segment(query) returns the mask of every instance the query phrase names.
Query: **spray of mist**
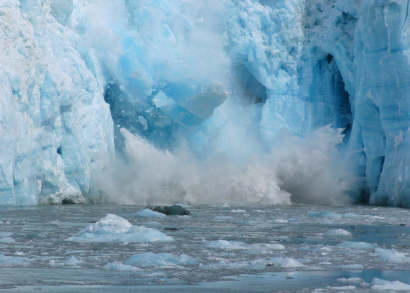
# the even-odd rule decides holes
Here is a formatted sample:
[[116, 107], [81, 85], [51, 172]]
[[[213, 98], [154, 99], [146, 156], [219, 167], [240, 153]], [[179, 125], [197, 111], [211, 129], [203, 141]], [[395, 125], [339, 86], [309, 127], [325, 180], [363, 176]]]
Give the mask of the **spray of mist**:
[[306, 138], [293, 137], [287, 133], [281, 133], [282, 147], [263, 154], [255, 154], [241, 162], [235, 161], [223, 153], [213, 155], [204, 160], [200, 160], [185, 146], [180, 146], [175, 153], [157, 149], [146, 140], [123, 129], [121, 131], [125, 138], [127, 161], [115, 160], [110, 169], [99, 175], [97, 180], [99, 188], [103, 191], [107, 201], [122, 204], [170, 204], [179, 202], [193, 204], [220, 204], [227, 203], [235, 205], [260, 204], [279, 205], [289, 204], [293, 201], [308, 202], [331, 205], [349, 203], [346, 193], [353, 183], [347, 168], [338, 159], [336, 148], [343, 138], [340, 131], [327, 126], [316, 131]]

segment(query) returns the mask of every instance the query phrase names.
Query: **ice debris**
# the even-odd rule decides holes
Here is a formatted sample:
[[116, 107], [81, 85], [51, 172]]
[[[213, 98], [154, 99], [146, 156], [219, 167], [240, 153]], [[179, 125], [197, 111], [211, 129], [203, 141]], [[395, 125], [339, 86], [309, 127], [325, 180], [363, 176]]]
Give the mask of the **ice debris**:
[[134, 242], [171, 242], [175, 240], [173, 238], [154, 229], [141, 226], [134, 226], [125, 219], [116, 215], [108, 214], [107, 216], [97, 222], [88, 226], [66, 240], [68, 241], [87, 242], [113, 242], [117, 243]]
[[346, 230], [342, 229], [333, 229], [326, 231], [323, 235], [323, 237], [332, 238], [343, 238], [352, 237], [352, 234]]
[[359, 242], [348, 241], [335, 245], [338, 247], [350, 248], [355, 249], [373, 249], [377, 246], [369, 243], [363, 242]]
[[371, 290], [375, 291], [388, 292], [394, 292], [399, 291], [410, 292], [410, 284], [406, 284], [399, 281], [389, 281], [381, 279], [375, 278], [374, 278], [371, 284]]
[[0, 254], [0, 265], [25, 265], [29, 263], [30, 261], [31, 260], [25, 257], [21, 257], [5, 256], [4, 254]]
[[150, 209], [144, 209], [141, 211], [137, 212], [130, 215], [130, 217], [135, 218], [139, 217], [142, 218], [163, 218], [167, 216], [163, 213], [157, 212]]
[[378, 260], [385, 263], [390, 264], [399, 264], [403, 263], [410, 262], [410, 257], [406, 257], [403, 253], [401, 253], [393, 249], [388, 249], [376, 248], [375, 251], [379, 256]]
[[187, 265], [194, 265], [198, 264], [198, 260], [189, 256], [185, 254], [181, 254], [179, 257], [170, 253], [161, 253], [157, 254], [148, 252], [150, 253], [144, 253], [131, 256], [128, 260], [123, 263], [126, 265], [130, 265], [136, 267], [159, 266], [166, 266]]

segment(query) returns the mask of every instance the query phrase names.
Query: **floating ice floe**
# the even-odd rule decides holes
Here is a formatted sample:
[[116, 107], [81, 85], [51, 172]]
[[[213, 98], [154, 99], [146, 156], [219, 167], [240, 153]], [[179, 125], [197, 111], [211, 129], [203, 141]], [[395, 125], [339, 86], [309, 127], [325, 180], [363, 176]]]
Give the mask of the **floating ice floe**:
[[323, 237], [332, 238], [343, 238], [352, 237], [352, 234], [346, 230], [342, 229], [333, 229], [326, 231], [323, 235]]
[[333, 291], [350, 291], [358, 289], [356, 287], [352, 285], [347, 285], [349, 286], [332, 287], [328, 286], [327, 289], [329, 289]]
[[79, 268], [78, 264], [83, 263], [83, 261], [82, 260], [78, 260], [75, 256], [71, 256], [68, 260], [62, 261], [60, 261], [52, 259], [49, 262], [49, 266], [54, 267], [58, 267], [67, 265], [71, 267], [72, 268], [76, 267]]
[[218, 249], [231, 250], [246, 250], [247, 248], [245, 243], [244, 242], [232, 241], [222, 240], [218, 240], [216, 241], [212, 241], [207, 244], [207, 247], [210, 248]]
[[0, 254], [0, 265], [25, 265], [29, 263], [30, 261], [31, 260], [25, 257], [21, 257], [5, 256], [4, 254]]
[[403, 263], [410, 262], [410, 258], [405, 256], [404, 254], [397, 251], [393, 249], [388, 249], [376, 248], [375, 251], [379, 256], [378, 261], [380, 261], [389, 264], [399, 264]]
[[263, 259], [258, 259], [250, 261], [235, 262], [231, 262], [230, 260], [221, 259], [219, 263], [212, 263], [205, 265], [200, 264], [199, 267], [202, 270], [209, 270], [230, 269], [238, 269], [257, 270], [261, 270], [266, 269], [267, 264], [271, 265], [267, 260]]
[[12, 243], [16, 241], [11, 237], [10, 236], [14, 233], [8, 232], [0, 232], [0, 243]]
[[142, 209], [144, 210], [131, 214], [131, 217], [151, 218], [165, 218], [166, 216], [165, 214], [151, 210], [152, 209]]
[[344, 214], [343, 217], [346, 218], [359, 218], [363, 216], [361, 215], [360, 215], [353, 213], [346, 213], [348, 214]]
[[376, 247], [377, 246], [369, 243], [363, 242], [361, 242], [348, 241], [335, 245], [338, 247], [350, 248], [357, 249], [375, 249]]
[[362, 270], [365, 268], [361, 265], [357, 264], [350, 264], [348, 265], [341, 265], [335, 266], [339, 269], [344, 270]]
[[230, 213], [245, 213], [246, 211], [247, 210], [238, 209], [234, 209], [230, 211], [232, 212]]
[[354, 278], [338, 278], [337, 281], [343, 283], [360, 283], [364, 282], [364, 280], [360, 278], [356, 277], [352, 277]]
[[276, 220], [271, 220], [267, 222], [282, 224], [285, 224], [289, 222], [288, 220], [278, 219], [274, 219]]
[[376, 291], [389, 291], [387, 292], [401, 291], [410, 292], [410, 285], [408, 284], [403, 283], [399, 281], [388, 281], [376, 278], [374, 278], [371, 284], [371, 290]]
[[248, 254], [269, 254], [273, 251], [281, 251], [285, 250], [285, 246], [281, 244], [273, 243], [262, 243], [249, 245], [243, 242], [233, 241], [221, 240], [216, 241], [212, 241], [205, 245], [209, 248], [219, 249], [226, 250], [246, 250], [245, 253]]
[[65, 262], [68, 265], [76, 265], [83, 262], [82, 260], [78, 260], [75, 256], [71, 256], [69, 260]]
[[135, 267], [159, 266], [167, 266], [188, 265], [194, 265], [198, 264], [197, 259], [191, 257], [185, 254], [178, 256], [174, 255], [170, 253], [161, 253], [157, 254], [153, 253], [144, 253], [140, 254], [131, 256], [128, 260], [124, 262], [124, 265], [127, 265]]
[[218, 263], [212, 263], [205, 265], [200, 264], [199, 268], [203, 270], [207, 270], [230, 269], [241, 269], [260, 270], [264, 270], [268, 266], [277, 266], [282, 268], [291, 269], [306, 267], [300, 261], [290, 258], [286, 258], [276, 257], [269, 259], [257, 259], [245, 261], [236, 262], [232, 262], [232, 260], [228, 259], [220, 259]]
[[87, 242], [112, 242], [116, 243], [133, 242], [170, 242], [175, 240], [173, 238], [154, 229], [141, 226], [134, 226], [125, 219], [116, 215], [108, 214], [107, 216], [96, 223], [90, 225], [66, 240], [68, 241]]
[[274, 250], [275, 251], [283, 251], [286, 249], [284, 245], [280, 244], [254, 244], [249, 246], [248, 245], [248, 250], [247, 250], [243, 253], [250, 254], [272, 254]]
[[141, 271], [141, 269], [134, 267], [130, 265], [127, 265], [115, 263], [110, 263], [102, 267], [102, 269], [110, 271]]
[[220, 207], [222, 207], [222, 208], [226, 209], [230, 209], [231, 207], [226, 203]]
[[283, 268], [298, 268], [305, 267], [305, 265], [299, 261], [295, 259], [286, 257], [287, 258], [275, 257], [270, 260], [274, 265], [279, 266]]
[[233, 220], [234, 218], [230, 216], [216, 216], [215, 215], [214, 220], [218, 221], [229, 220]]

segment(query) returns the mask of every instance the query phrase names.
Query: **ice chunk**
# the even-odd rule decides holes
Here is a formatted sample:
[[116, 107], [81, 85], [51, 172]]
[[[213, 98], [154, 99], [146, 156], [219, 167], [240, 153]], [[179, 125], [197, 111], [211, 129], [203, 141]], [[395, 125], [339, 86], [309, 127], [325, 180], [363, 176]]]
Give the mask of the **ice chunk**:
[[326, 288], [332, 290], [337, 291], [347, 291], [356, 290], [358, 289], [354, 286], [350, 285], [348, 286], [332, 287], [328, 287]]
[[285, 258], [282, 264], [281, 263], [281, 267], [288, 268], [298, 268], [306, 266], [304, 265], [300, 262], [294, 259], [290, 258]]
[[131, 214], [131, 217], [151, 218], [165, 218], [166, 216], [165, 214], [154, 211], [150, 209], [144, 209], [144, 210]]
[[280, 219], [276, 219], [274, 220], [270, 220], [270, 222], [274, 223], [285, 224], [289, 222], [288, 220]]
[[305, 267], [305, 265], [301, 263], [301, 262], [297, 260], [292, 258], [287, 258], [275, 257], [270, 260], [270, 262], [272, 262], [276, 265], [285, 268], [298, 268]]
[[329, 238], [343, 238], [352, 237], [352, 234], [346, 230], [342, 229], [331, 229], [333, 230], [329, 230], [324, 233], [323, 236]]
[[16, 241], [11, 237], [0, 237], [0, 242], [3, 243], [12, 243]]
[[234, 218], [230, 216], [215, 216], [214, 219], [215, 220], [219, 221], [228, 220], [233, 220]]
[[25, 265], [29, 263], [30, 261], [31, 260], [25, 257], [21, 257], [5, 256], [4, 254], [0, 254], [0, 265], [5, 264], [7, 265], [8, 264]]
[[83, 262], [81, 261], [83, 260], [78, 260], [75, 256], [71, 256], [69, 260], [64, 263], [68, 265], [73, 265], [73, 266], [78, 264]]
[[397, 281], [388, 281], [376, 278], [374, 278], [371, 284], [371, 290], [378, 291], [386, 291], [391, 292], [402, 291], [409, 292], [410, 290], [410, 285]]
[[364, 280], [360, 278], [356, 277], [351, 277], [353, 278], [338, 278], [337, 280], [338, 282], [347, 283], [359, 283], [364, 282]]
[[335, 266], [338, 268], [342, 270], [362, 270], [365, 268], [361, 265], [357, 264], [350, 264], [348, 265], [341, 265]]
[[164, 242], [171, 242], [175, 240], [171, 237], [166, 235], [154, 229], [141, 226], [134, 226], [123, 218], [109, 213], [107, 216], [96, 223], [90, 225], [66, 240], [68, 241], [87, 242]]
[[378, 260], [385, 263], [392, 264], [399, 264], [401, 263], [410, 262], [410, 258], [405, 256], [404, 254], [397, 251], [393, 249], [388, 249], [376, 248], [375, 251], [379, 256]]
[[175, 122], [190, 125], [199, 125], [212, 116], [214, 109], [222, 104], [226, 99], [228, 94], [224, 86], [221, 82], [210, 80], [206, 80], [199, 82], [195, 80], [187, 79], [175, 83], [171, 83], [157, 93], [153, 100], [154, 105]]
[[134, 267], [135, 266], [121, 264], [115, 263], [110, 263], [102, 267], [102, 269], [112, 271], [141, 271], [141, 269]]
[[275, 251], [283, 251], [287, 248], [284, 245], [280, 244], [255, 244], [248, 246], [248, 250], [243, 253], [250, 254], [272, 254], [274, 250]]
[[198, 82], [194, 80], [185, 80], [175, 83], [169, 84], [164, 90], [167, 95], [176, 102], [179, 106], [188, 111], [203, 121], [211, 117], [214, 109], [222, 104], [226, 100], [228, 93], [221, 82], [210, 80], [205, 80], [201, 82]]
[[348, 241], [335, 245], [338, 247], [343, 247], [357, 249], [374, 249], [376, 246], [372, 244], [364, 242], [359, 242]]
[[179, 256], [179, 257], [169, 253], [161, 253], [157, 254], [153, 253], [144, 253], [132, 256], [123, 264], [137, 267], [156, 266], [165, 266], [188, 265], [194, 265], [198, 264], [197, 260], [187, 255], [183, 254]]
[[231, 213], [246, 213], [246, 210], [238, 209], [235, 209], [231, 210]]
[[220, 240], [216, 241], [212, 241], [207, 244], [207, 247], [211, 248], [229, 250], [243, 250], [247, 249], [246, 245], [244, 242], [232, 241], [223, 240]]
[[344, 214], [343, 217], [346, 218], [358, 218], [363, 216], [353, 213], [346, 213], [348, 214]]

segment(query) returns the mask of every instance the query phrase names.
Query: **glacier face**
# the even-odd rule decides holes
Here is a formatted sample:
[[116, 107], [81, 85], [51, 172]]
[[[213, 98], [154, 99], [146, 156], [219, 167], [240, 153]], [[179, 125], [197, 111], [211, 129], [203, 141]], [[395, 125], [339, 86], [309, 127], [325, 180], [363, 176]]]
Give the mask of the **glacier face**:
[[[409, 42], [408, 1], [380, 0], [223, 0], [179, 1], [163, 0], [3, 0], [0, 4], [0, 138], [0, 203], [7, 205], [33, 205], [41, 203], [59, 203], [64, 199], [80, 202], [97, 198], [99, 193], [94, 181], [95, 174], [108, 167], [110, 155], [127, 151], [123, 128], [149, 141], [156, 147], [176, 151], [182, 140], [199, 160], [223, 153], [238, 164], [247, 164], [254, 154], [266, 154], [286, 146], [281, 133], [285, 130], [298, 137], [317, 136], [317, 142], [309, 138], [307, 154], [314, 154], [328, 148], [320, 145], [332, 145], [316, 130], [329, 125], [343, 130], [344, 139], [338, 148], [350, 164], [350, 171], [356, 178], [356, 184], [349, 186], [351, 197], [373, 203], [410, 206], [408, 169], [410, 162], [406, 153], [410, 146], [407, 133], [410, 126], [409, 110]], [[311, 177], [277, 169], [272, 172], [264, 167], [275, 181], [263, 181], [263, 174], [249, 169], [232, 182], [241, 181], [250, 197], [273, 199], [268, 188], [261, 188], [268, 182], [289, 202], [288, 194], [297, 197], [305, 183], [293, 187], [288, 181], [314, 181]], [[291, 163], [276, 159], [268, 162], [285, 166], [306, 159], [296, 167], [311, 165], [313, 170], [326, 170], [312, 165], [327, 161], [320, 156], [303, 157], [303, 151], [298, 150], [301, 156], [297, 160], [280, 151]], [[189, 186], [205, 185], [203, 177]], [[204, 172], [214, 180], [208, 167]], [[148, 159], [138, 159], [146, 164], [151, 164]], [[151, 163], [159, 168], [161, 163]]]
[[0, 8], [1, 44], [0, 64], [1, 86], [1, 121], [0, 125], [1, 147], [0, 204], [5, 205], [35, 205], [41, 203], [60, 203], [65, 197], [77, 202], [85, 201], [85, 197], [96, 193], [93, 186], [92, 174], [95, 169], [101, 169], [107, 163], [106, 154], [113, 151], [112, 122], [109, 108], [103, 101], [103, 90], [75, 48], [79, 37], [67, 27], [60, 24], [57, 20], [66, 21], [69, 10], [55, 9], [63, 1], [47, 2], [38, 6], [36, 1], [2, 1]]

